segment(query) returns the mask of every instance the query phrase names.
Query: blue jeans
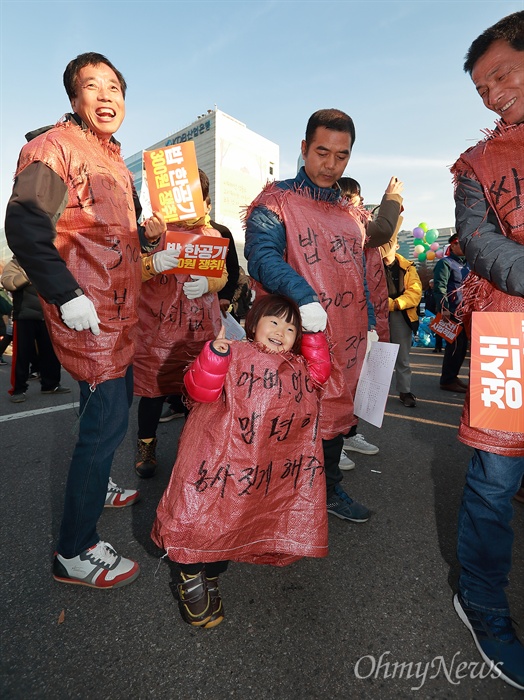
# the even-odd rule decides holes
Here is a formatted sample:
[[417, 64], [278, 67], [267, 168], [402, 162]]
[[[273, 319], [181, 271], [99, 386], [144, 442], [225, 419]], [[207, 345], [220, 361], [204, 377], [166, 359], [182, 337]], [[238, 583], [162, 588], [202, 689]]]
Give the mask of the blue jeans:
[[510, 524], [513, 516], [512, 498], [519, 488], [524, 474], [524, 457], [508, 457], [476, 449], [468, 467], [461, 508], [459, 513], [457, 553], [461, 568], [459, 583], [460, 594], [469, 606], [481, 612], [494, 613], [509, 616], [509, 608], [504, 589], [508, 584], [508, 577], [511, 567], [513, 532]]
[[128, 425], [129, 411], [133, 398], [133, 369], [129, 367], [124, 377], [100, 383], [92, 393], [87, 382], [80, 381], [80, 412], [79, 433], [69, 470], [66, 487], [64, 509], [57, 550], [64, 558], [72, 558], [94, 545], [100, 540], [96, 528], [98, 520], [104, 507], [111, 467], [115, 451], [124, 439]]

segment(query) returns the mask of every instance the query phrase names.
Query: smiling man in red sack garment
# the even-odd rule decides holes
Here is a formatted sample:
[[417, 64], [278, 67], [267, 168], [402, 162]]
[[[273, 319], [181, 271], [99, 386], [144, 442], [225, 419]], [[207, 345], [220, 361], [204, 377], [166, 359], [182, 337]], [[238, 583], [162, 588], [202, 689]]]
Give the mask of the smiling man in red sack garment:
[[[452, 169], [455, 178], [456, 224], [460, 244], [471, 270], [463, 287], [463, 300], [457, 312], [468, 331], [472, 312], [524, 312], [524, 198], [522, 194], [524, 175], [524, 12], [518, 12], [501, 20], [474, 40], [467, 54], [464, 69], [469, 73], [485, 106], [501, 117], [496, 127], [486, 138], [460, 156]], [[513, 539], [511, 520], [513, 515], [512, 500], [520, 486], [524, 473], [524, 434], [471, 427], [468, 392], [459, 430], [459, 439], [475, 449], [468, 468], [459, 517], [457, 553], [461, 567], [459, 594], [454, 597], [455, 610], [472, 634], [476, 645], [485, 661], [497, 664], [500, 677], [515, 688], [524, 689], [524, 647], [515, 634], [505, 593], [510, 570]]]
[[137, 502], [138, 491], [118, 488], [109, 477], [113, 456], [126, 433], [133, 386], [132, 365], [141, 275], [140, 249], [150, 252], [166, 227], [161, 215], [156, 214], [137, 228], [141, 210], [130, 174], [121, 157], [119, 144], [113, 137], [124, 119], [126, 83], [121, 73], [102, 54], [84, 53], [69, 63], [64, 73], [64, 83], [73, 111], [53, 127], [46, 127], [31, 135], [20, 154], [13, 192], [7, 208], [5, 227], [8, 243], [41, 297], [46, 322], [57, 355], [64, 368], [80, 383], [79, 435], [68, 473], [63, 516], [53, 568], [55, 580], [105, 589], [130, 584], [139, 574], [138, 564], [117, 554], [111, 545], [100, 540], [96, 526], [104, 506], [121, 507]]

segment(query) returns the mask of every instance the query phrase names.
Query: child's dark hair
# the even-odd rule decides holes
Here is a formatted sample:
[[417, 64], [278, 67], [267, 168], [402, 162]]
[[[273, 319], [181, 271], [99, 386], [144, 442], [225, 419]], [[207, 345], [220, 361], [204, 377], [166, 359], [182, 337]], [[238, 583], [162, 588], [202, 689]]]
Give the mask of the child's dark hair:
[[286, 323], [291, 323], [296, 327], [297, 331], [295, 342], [292, 348], [292, 352], [298, 354], [300, 351], [302, 336], [302, 322], [300, 312], [296, 303], [292, 300], [284, 296], [275, 294], [269, 294], [257, 298], [248, 313], [245, 320], [245, 327], [246, 335], [249, 340], [254, 340], [256, 328], [261, 318], [269, 316], [274, 316], [285, 319]]
[[350, 198], [355, 195], [361, 196], [361, 189], [360, 185], [354, 178], [348, 177], [341, 177], [338, 181], [339, 187], [340, 185], [342, 195], [345, 197]]
[[205, 202], [209, 195], [210, 183], [207, 174], [203, 170], [199, 169], [199, 175], [202, 192], [203, 199]]

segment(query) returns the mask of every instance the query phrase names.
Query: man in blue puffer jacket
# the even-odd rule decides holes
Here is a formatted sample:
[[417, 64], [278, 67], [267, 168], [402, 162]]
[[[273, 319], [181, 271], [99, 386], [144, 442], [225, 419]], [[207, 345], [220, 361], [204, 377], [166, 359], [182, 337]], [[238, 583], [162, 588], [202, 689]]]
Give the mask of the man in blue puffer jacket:
[[[337, 181], [341, 177], [348, 162], [355, 137], [353, 119], [338, 109], [319, 110], [310, 117], [302, 145], [302, 154], [305, 164], [294, 179], [269, 184], [250, 206], [247, 213], [245, 254], [250, 276], [260, 283], [265, 292], [282, 294], [293, 299], [299, 306], [304, 330], [312, 332], [325, 330], [332, 345], [333, 369], [322, 399], [321, 419], [327, 492], [327, 511], [340, 518], [354, 522], [366, 522], [371, 511], [349, 497], [340, 486], [342, 476], [339, 465], [344, 435], [348, 433], [353, 421], [353, 393], [366, 351], [368, 325], [362, 252], [366, 236], [364, 212], [341, 197]], [[388, 241], [372, 241], [378, 246]]]

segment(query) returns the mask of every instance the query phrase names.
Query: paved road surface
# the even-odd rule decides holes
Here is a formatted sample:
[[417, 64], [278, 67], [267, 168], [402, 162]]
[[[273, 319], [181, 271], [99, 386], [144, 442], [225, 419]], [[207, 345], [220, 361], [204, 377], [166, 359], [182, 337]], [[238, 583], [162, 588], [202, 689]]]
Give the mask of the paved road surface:
[[[2, 468], [1, 698], [12, 699], [54, 698], [59, 700], [184, 699], [325, 700], [412, 698], [479, 698], [494, 700], [522, 697], [521, 693], [498, 680], [477, 678], [486, 669], [456, 669], [461, 662], [476, 664], [480, 660], [469, 635], [453, 611], [451, 600], [456, 571], [455, 542], [457, 513], [465, 470], [471, 451], [455, 439], [463, 397], [438, 390], [441, 357], [424, 348], [413, 349], [414, 393], [420, 398], [416, 409], [406, 409], [392, 393], [381, 430], [364, 423], [359, 427], [367, 439], [381, 447], [377, 456], [356, 455], [357, 468], [344, 476], [348, 492], [374, 511], [367, 524], [350, 524], [330, 516], [330, 556], [323, 560], [304, 560], [283, 569], [233, 564], [222, 582], [227, 619], [216, 630], [191, 629], [181, 621], [170, 587], [170, 568], [148, 537], [155, 510], [175, 457], [181, 419], [159, 427], [160, 470], [155, 480], [139, 481], [133, 471], [136, 402], [132, 409], [129, 434], [114, 460], [113, 477], [118, 484], [141, 486], [142, 502], [128, 509], [104, 512], [98, 527], [102, 537], [124, 554], [141, 562], [141, 577], [129, 587], [106, 592], [55, 583], [49, 571], [60, 519], [65, 477], [75, 439], [75, 410], [69, 405], [79, 397], [74, 381], [66, 375], [63, 381], [74, 393], [60, 397], [40, 396], [38, 384], [32, 381], [25, 404], [11, 404], [7, 396], [9, 367], [0, 368], [0, 437]], [[509, 593], [513, 615], [524, 626], [524, 506], [516, 504], [514, 566]]]

